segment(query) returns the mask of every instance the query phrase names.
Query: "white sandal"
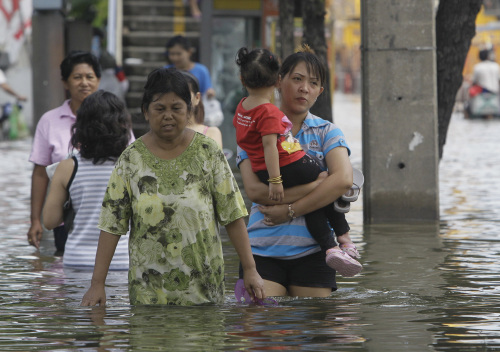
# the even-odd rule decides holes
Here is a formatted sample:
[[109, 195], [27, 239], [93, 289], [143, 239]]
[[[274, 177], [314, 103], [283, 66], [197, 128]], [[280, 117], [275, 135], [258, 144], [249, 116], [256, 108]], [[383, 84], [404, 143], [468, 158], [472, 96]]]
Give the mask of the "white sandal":
[[357, 200], [360, 193], [360, 191], [364, 183], [364, 176], [360, 170], [358, 169], [353, 168], [353, 186], [340, 198], [346, 202], [353, 202]]

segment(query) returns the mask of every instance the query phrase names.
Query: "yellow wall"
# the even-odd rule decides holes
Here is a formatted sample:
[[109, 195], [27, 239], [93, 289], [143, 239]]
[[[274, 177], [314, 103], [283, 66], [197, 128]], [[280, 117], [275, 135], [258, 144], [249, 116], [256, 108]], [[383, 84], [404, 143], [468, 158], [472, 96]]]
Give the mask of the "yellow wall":
[[[338, 78], [337, 83], [347, 92], [352, 90], [359, 91], [359, 87], [354, 87], [352, 81], [355, 77], [359, 77], [361, 66], [361, 56], [360, 49], [361, 43], [360, 4], [360, 0], [332, 0], [331, 9], [335, 23], [335, 39], [334, 43], [335, 51], [335, 59], [332, 63], [336, 63], [335, 72]], [[352, 82], [348, 84], [346, 80], [348, 77]], [[341, 80], [345, 80], [341, 84]], [[347, 88], [349, 86], [352, 88]]]
[[329, 2], [333, 13], [336, 20], [345, 20], [358, 19], [359, 21], [360, 15], [360, 0], [330, 0]]
[[482, 30], [482, 26], [493, 23], [497, 23], [499, 22], [496, 16], [489, 16], [484, 13], [484, 7], [482, 7], [476, 19], [476, 34], [471, 43], [471, 44], [464, 67], [463, 73], [466, 78], [469, 78], [472, 73], [474, 65], [480, 61], [478, 57], [480, 50], [491, 48], [494, 50], [496, 57], [496, 61], [499, 62], [500, 58], [500, 30]]
[[345, 23], [343, 29], [342, 42], [347, 46], [352, 48], [353, 47], [359, 47], [361, 44], [361, 35], [360, 22], [358, 21], [352, 21]]

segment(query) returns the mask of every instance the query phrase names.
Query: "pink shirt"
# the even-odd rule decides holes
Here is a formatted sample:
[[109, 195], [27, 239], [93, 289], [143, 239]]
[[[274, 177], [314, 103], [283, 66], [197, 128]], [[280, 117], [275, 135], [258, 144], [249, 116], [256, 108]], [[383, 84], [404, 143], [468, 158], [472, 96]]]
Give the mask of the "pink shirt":
[[[36, 128], [35, 135], [33, 140], [32, 149], [29, 161], [42, 166], [47, 166], [65, 159], [68, 157], [73, 148], [70, 143], [71, 139], [71, 127], [76, 121], [76, 117], [72, 112], [69, 104], [70, 100], [66, 100], [61, 106], [45, 113], [40, 119]], [[129, 144], [135, 141], [134, 133], [131, 133]]]
[[67, 158], [70, 152], [71, 127], [76, 122], [76, 117], [72, 112], [69, 104], [70, 100], [66, 100], [61, 106], [47, 112], [42, 116], [37, 125], [33, 141], [31, 154], [29, 160], [34, 163], [42, 166], [46, 166], [58, 162]]

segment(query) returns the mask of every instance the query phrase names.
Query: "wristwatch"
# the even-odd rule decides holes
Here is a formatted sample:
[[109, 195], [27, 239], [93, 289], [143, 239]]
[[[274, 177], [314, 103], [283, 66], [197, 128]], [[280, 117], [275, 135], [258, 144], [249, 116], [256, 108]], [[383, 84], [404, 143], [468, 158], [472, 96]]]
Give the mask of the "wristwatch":
[[294, 210], [292, 208], [292, 204], [288, 204], [288, 217], [293, 220], [294, 219], [296, 219], [296, 216]]

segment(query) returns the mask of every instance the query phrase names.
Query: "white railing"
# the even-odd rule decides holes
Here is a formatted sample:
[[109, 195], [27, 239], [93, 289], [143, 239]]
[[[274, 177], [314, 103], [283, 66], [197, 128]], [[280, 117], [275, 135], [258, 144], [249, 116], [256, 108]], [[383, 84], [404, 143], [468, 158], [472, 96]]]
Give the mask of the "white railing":
[[108, 0], [108, 22], [107, 45], [107, 51], [115, 57], [118, 66], [123, 66], [122, 41], [123, 19], [123, 0]]

